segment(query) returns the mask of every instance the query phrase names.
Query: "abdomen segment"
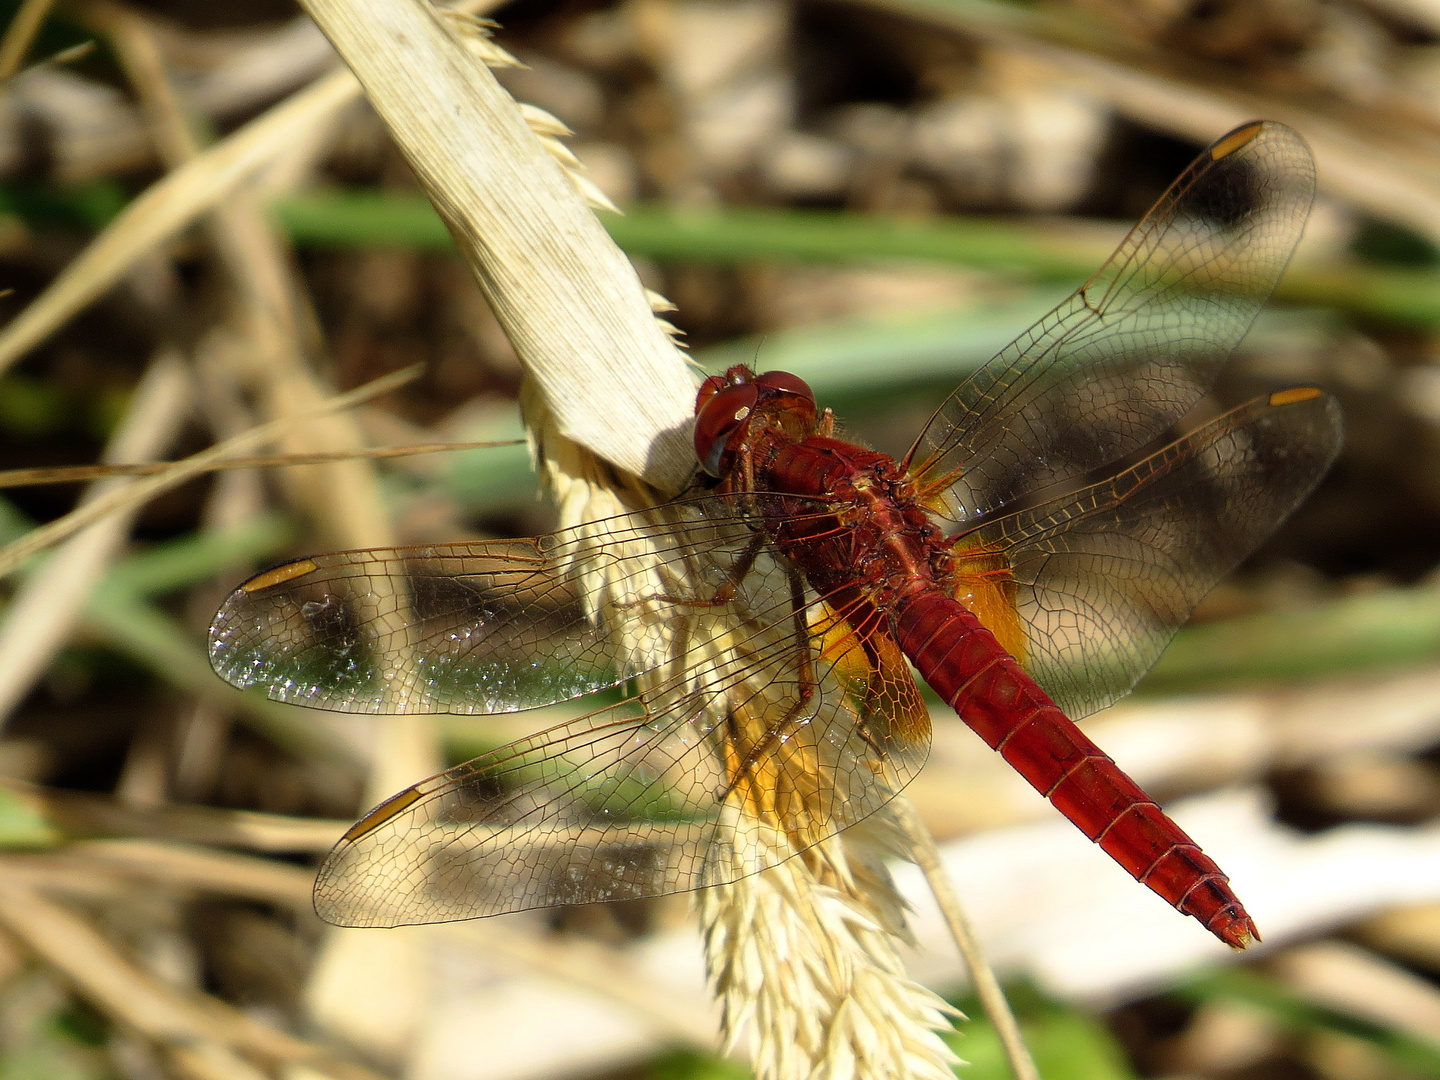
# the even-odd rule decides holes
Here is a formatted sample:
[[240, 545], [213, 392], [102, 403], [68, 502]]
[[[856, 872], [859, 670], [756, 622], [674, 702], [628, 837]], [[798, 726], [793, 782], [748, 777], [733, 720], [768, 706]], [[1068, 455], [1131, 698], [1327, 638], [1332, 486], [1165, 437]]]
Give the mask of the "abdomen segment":
[[929, 685], [1005, 760], [1129, 873], [1183, 913], [1194, 916], [1223, 942], [1242, 949], [1259, 938], [1254, 924], [1228, 885], [1228, 878], [1185, 832], [1167, 817], [1155, 802], [1067, 717], [973, 614], [957, 601], [939, 592], [924, 592], [901, 605], [896, 626], [899, 645]]

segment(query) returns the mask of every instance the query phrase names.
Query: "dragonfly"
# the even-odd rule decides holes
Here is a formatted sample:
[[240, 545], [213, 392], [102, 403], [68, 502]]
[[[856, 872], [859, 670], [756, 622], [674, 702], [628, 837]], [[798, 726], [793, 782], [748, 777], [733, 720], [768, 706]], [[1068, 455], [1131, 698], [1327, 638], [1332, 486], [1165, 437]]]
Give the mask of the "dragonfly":
[[[241, 584], [222, 605], [209, 632], [211, 665], [226, 680], [285, 702], [341, 712], [501, 714], [597, 696], [579, 715], [446, 770], [387, 799], [352, 826], [317, 870], [315, 909], [336, 925], [389, 926], [472, 918], [532, 908], [650, 897], [730, 882], [818, 844], [882, 809], [921, 769], [930, 747], [930, 715], [916, 673], [964, 722], [1133, 877], [1236, 949], [1257, 940], [1257, 929], [1218, 865], [1073, 722], [1127, 695], [1203, 597], [1306, 497], [1333, 462], [1343, 438], [1337, 403], [1314, 386], [1277, 390], [1200, 424], [1189, 421], [1282, 276], [1313, 201], [1314, 164], [1303, 138], [1281, 124], [1259, 120], [1219, 138], [1179, 177], [1093, 278], [958, 386], [899, 461], [839, 438], [834, 417], [797, 376], [736, 366], [700, 386], [695, 429], [697, 480], [678, 499], [538, 537], [317, 555], [272, 568]], [[778, 840], [757, 853], [736, 850], [742, 821]]]

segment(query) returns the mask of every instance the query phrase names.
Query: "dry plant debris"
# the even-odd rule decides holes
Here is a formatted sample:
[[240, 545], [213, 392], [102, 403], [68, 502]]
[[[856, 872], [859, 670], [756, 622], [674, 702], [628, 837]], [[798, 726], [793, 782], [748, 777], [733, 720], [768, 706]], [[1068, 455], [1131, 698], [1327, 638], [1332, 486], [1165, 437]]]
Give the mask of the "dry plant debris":
[[[808, 378], [858, 437], [900, 451], [942, 394], [1087, 271], [1199, 145], [1240, 120], [1270, 116], [1301, 130], [1317, 150], [1322, 199], [1291, 283], [1235, 360], [1218, 394], [1233, 401], [1276, 382], [1318, 382], [1342, 397], [1348, 419], [1346, 456], [1316, 498], [1205, 607], [1141, 696], [1086, 727], [1214, 849], [1259, 919], [1267, 946], [1229, 969], [1199, 934], [1121, 877], [956, 724], [937, 718], [936, 752], [913, 790], [1007, 983], [1043, 1075], [1271, 1080], [1440, 1075], [1440, 611], [1434, 577], [1440, 558], [1440, 16], [1424, 2], [942, 4], [919, 0], [594, 0], [559, 6], [515, 0], [476, 29], [501, 84], [529, 107], [523, 119], [571, 161], [555, 174], [627, 212], [604, 218], [703, 366], [757, 358]], [[533, 533], [552, 520], [514, 451], [475, 451], [383, 464], [194, 478], [7, 578], [0, 620], [0, 879], [0, 1076], [717, 1077], [743, 1067], [716, 1062], [697, 933], [680, 901], [637, 902], [411, 934], [326, 937], [305, 901], [309, 868], [364, 803], [414, 780], [429, 755], [464, 758], [545, 718], [384, 730], [233, 695], [204, 668], [202, 629], [219, 596], [254, 567], [327, 547]], [[0, 365], [0, 468], [192, 454], [266, 423], [288, 450], [513, 437], [520, 382], [514, 312], [491, 308], [422, 204], [407, 160], [309, 19], [281, 3], [48, 6], [27, 0], [1, 47], [0, 187]], [[96, 497], [64, 486], [14, 490], [0, 507], [0, 541], [20, 539]], [[943, 992], [964, 992], [919, 885], [900, 875], [918, 941], [909, 972]], [[425, 374], [334, 425], [313, 419], [326, 399], [419, 362]], [[1004, 1075], [985, 1022], [970, 1020], [954, 1048], [976, 1080]]]

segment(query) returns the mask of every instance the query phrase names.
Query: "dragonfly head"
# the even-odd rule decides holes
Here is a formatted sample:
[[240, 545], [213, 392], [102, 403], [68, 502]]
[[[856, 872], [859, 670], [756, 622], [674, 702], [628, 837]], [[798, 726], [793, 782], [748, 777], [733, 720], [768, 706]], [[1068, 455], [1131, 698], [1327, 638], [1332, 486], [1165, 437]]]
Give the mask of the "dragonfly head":
[[817, 408], [813, 392], [804, 381], [789, 373], [774, 371], [757, 375], [744, 365], [734, 365], [723, 375], [709, 376], [701, 386], [697, 396], [694, 441], [697, 458], [708, 475], [719, 477], [728, 472], [737, 455], [754, 444], [756, 435], [766, 432], [793, 439], [803, 439], [816, 429]]

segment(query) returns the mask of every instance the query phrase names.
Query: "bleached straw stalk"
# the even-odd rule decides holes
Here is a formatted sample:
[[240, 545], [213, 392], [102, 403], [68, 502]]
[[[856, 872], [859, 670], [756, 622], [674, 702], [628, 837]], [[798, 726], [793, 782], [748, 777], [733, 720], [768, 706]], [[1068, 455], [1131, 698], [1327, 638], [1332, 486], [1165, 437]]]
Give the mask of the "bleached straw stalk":
[[[555, 138], [564, 128], [536, 110], [521, 110], [485, 67], [509, 62], [479, 26], [438, 14], [423, 0], [304, 0], [305, 6], [350, 65], [448, 225], [527, 370], [525, 407], [547, 479], [560, 498], [563, 523], [574, 524], [639, 504], [654, 490], [675, 493], [695, 470], [688, 436], [695, 384], [631, 267], [592, 215], [596, 200]], [[905, 844], [895, 821], [883, 815], [794, 859], [701, 895], [710, 970], [725, 1004], [725, 1035], [732, 1046], [751, 1025], [757, 1074], [766, 1078], [949, 1078], [954, 1056], [936, 1032], [949, 1027], [950, 1006], [905, 976], [895, 947], [903, 934], [903, 906], [879, 858]], [[767, 865], [790, 853], [786, 837], [734, 811], [734, 858]]]
[[670, 338], [654, 318], [649, 300], [632, 267], [608, 236], [559, 160], [472, 49], [480, 43], [479, 27], [444, 16], [422, 0], [308, 0], [304, 5], [353, 71], [444, 220], [562, 433], [614, 465], [667, 491], [679, 490], [693, 469], [687, 436], [695, 383]]
[[[90, 526], [83, 534], [73, 537], [47, 564], [17, 588], [0, 620], [0, 728], [43, 673], [80, 618], [87, 598], [128, 535], [138, 504], [127, 514], [117, 514]], [[169, 348], [158, 351], [127, 407], [126, 416], [110, 438], [104, 458], [111, 462], [151, 459], [163, 453], [181, 429], [191, 402], [190, 382], [180, 357]], [[82, 504], [124, 484], [121, 480], [97, 481], [82, 498]]]
[[297, 424], [309, 422], [326, 413], [343, 411], [404, 385], [414, 377], [414, 369], [405, 369], [376, 379], [354, 390], [328, 398], [307, 414], [273, 421], [251, 428], [180, 461], [172, 463], [162, 472], [110, 487], [65, 515], [33, 529], [0, 548], [0, 578], [10, 574], [26, 560], [67, 537], [116, 513], [141, 505], [197, 476], [213, 471], [216, 463], [244, 454], [275, 441]]
[[17, 73], [40, 28], [55, 0], [25, 0], [11, 21], [0, 41], [0, 81], [7, 81]]

